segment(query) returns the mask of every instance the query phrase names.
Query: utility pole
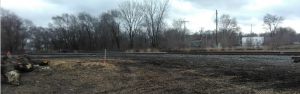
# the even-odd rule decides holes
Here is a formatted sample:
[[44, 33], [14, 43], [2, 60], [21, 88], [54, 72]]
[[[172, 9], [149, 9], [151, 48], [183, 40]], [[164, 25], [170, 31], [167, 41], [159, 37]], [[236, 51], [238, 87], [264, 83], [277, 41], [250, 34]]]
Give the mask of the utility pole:
[[186, 25], [185, 23], [190, 21], [180, 21], [184, 23], [184, 31], [185, 33]]
[[[206, 34], [205, 36], [206, 40], [205, 38], [205, 47], [207, 47], [207, 32], [204, 33]], [[203, 30], [203, 27], [202, 28]]]
[[[199, 44], [201, 40], [201, 33], [203, 33], [203, 31], [204, 27], [202, 27], [200, 32], [199, 33]], [[200, 44], [199, 47], [201, 48]], [[205, 42], [205, 44], [206, 44], [206, 43]]]
[[250, 44], [251, 42], [250, 46], [252, 47], [253, 46], [252, 39], [252, 25], [251, 23], [251, 27], [250, 36]]
[[217, 36], [218, 26], [218, 21], [217, 14], [218, 14], [216, 9], [216, 46], [218, 46], [218, 40]]
[[190, 21], [188, 21], [182, 20], [184, 21], [180, 21], [184, 23], [184, 33], [186, 33], [186, 27], [185, 23], [188, 22]]

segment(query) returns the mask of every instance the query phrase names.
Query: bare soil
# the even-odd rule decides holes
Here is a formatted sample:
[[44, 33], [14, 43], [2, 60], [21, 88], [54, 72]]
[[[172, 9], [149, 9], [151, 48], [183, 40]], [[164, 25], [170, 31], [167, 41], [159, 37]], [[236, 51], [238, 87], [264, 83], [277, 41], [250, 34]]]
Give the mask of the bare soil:
[[228, 58], [218, 58], [210, 57], [199, 59], [200, 58], [172, 57], [140, 57], [136, 58], [132, 57], [122, 58], [108, 58], [104, 65], [104, 59], [93, 57], [83, 57], [81, 58], [52, 58], [48, 69], [37, 69], [31, 72], [21, 74], [21, 81], [20, 86], [13, 86], [2, 81], [1, 92], [3, 94], [51, 94], [55, 93], [60, 94], [88, 94], [117, 93], [123, 93], [128, 94], [135, 93], [142, 94], [146, 93], [157, 94], [163, 93], [170, 94], [174, 93], [177, 94], [211, 94], [227, 93], [232, 94], [239, 93], [248, 94], [256, 93], [265, 94], [284, 93], [288, 94], [295, 93], [300, 93], [300, 63], [288, 63], [276, 64], [272, 63], [272, 60], [260, 60], [252, 59], [245, 61]]

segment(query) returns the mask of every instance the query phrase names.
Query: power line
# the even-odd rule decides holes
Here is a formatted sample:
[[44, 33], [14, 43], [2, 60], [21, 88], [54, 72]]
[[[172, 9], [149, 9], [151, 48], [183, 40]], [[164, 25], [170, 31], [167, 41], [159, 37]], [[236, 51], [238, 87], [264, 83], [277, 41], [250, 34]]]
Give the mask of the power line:
[[214, 14], [211, 19], [208, 23], [208, 25], [207, 23], [205, 27], [207, 27], [212, 21], [216, 14], [214, 12]]

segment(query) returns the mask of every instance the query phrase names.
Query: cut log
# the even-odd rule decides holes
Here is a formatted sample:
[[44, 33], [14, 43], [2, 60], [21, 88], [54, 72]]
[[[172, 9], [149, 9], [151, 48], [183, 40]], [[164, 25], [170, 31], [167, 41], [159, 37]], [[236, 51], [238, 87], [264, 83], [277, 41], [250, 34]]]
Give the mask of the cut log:
[[1, 57], [1, 75], [5, 77], [8, 81], [10, 84], [15, 85], [19, 85], [20, 79], [19, 81], [20, 77], [20, 72], [29, 72], [34, 70], [33, 64], [28, 61], [31, 61], [31, 58], [27, 55], [21, 55], [19, 56], [18, 56], [14, 58], [7, 56]]
[[15, 85], [19, 85], [20, 79], [19, 81], [20, 77], [20, 74], [18, 70], [15, 70], [15, 66], [16, 67], [13, 63], [5, 62], [5, 64], [1, 64], [1, 75], [4, 76], [5, 80], [6, 78], [10, 84]]
[[49, 60], [43, 59], [45, 60], [34, 60], [28, 61], [35, 65], [43, 66], [48, 65], [49, 65]]
[[19, 70], [21, 72], [30, 72], [34, 70], [34, 68], [32, 64], [30, 63], [26, 57], [19, 57], [15, 59], [13, 57], [13, 62], [17, 62], [18, 64], [18, 66], [16, 70]]

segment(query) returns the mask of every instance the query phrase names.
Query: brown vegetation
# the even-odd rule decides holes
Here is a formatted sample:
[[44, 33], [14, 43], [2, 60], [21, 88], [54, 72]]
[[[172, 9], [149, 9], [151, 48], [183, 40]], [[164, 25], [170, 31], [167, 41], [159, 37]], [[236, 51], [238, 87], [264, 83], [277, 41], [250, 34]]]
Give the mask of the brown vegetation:
[[299, 67], [293, 63], [287, 63], [276, 65], [271, 64], [271, 62], [265, 62], [264, 60], [254, 59], [253, 58], [246, 61], [236, 60], [229, 58], [216, 58], [212, 57], [208, 58], [188, 58], [184, 57], [178, 58], [173, 57], [165, 58], [156, 57], [154, 58], [144, 58], [108, 58], [105, 64], [103, 59], [97, 58], [56, 58], [52, 59], [48, 69], [42, 69], [21, 75], [22, 77], [21, 85], [17, 87], [12, 87], [2, 83], [1, 93], [17, 94], [24, 93], [266, 93], [272, 94], [277, 93], [295, 93], [300, 92], [298, 79], [299, 77]]

